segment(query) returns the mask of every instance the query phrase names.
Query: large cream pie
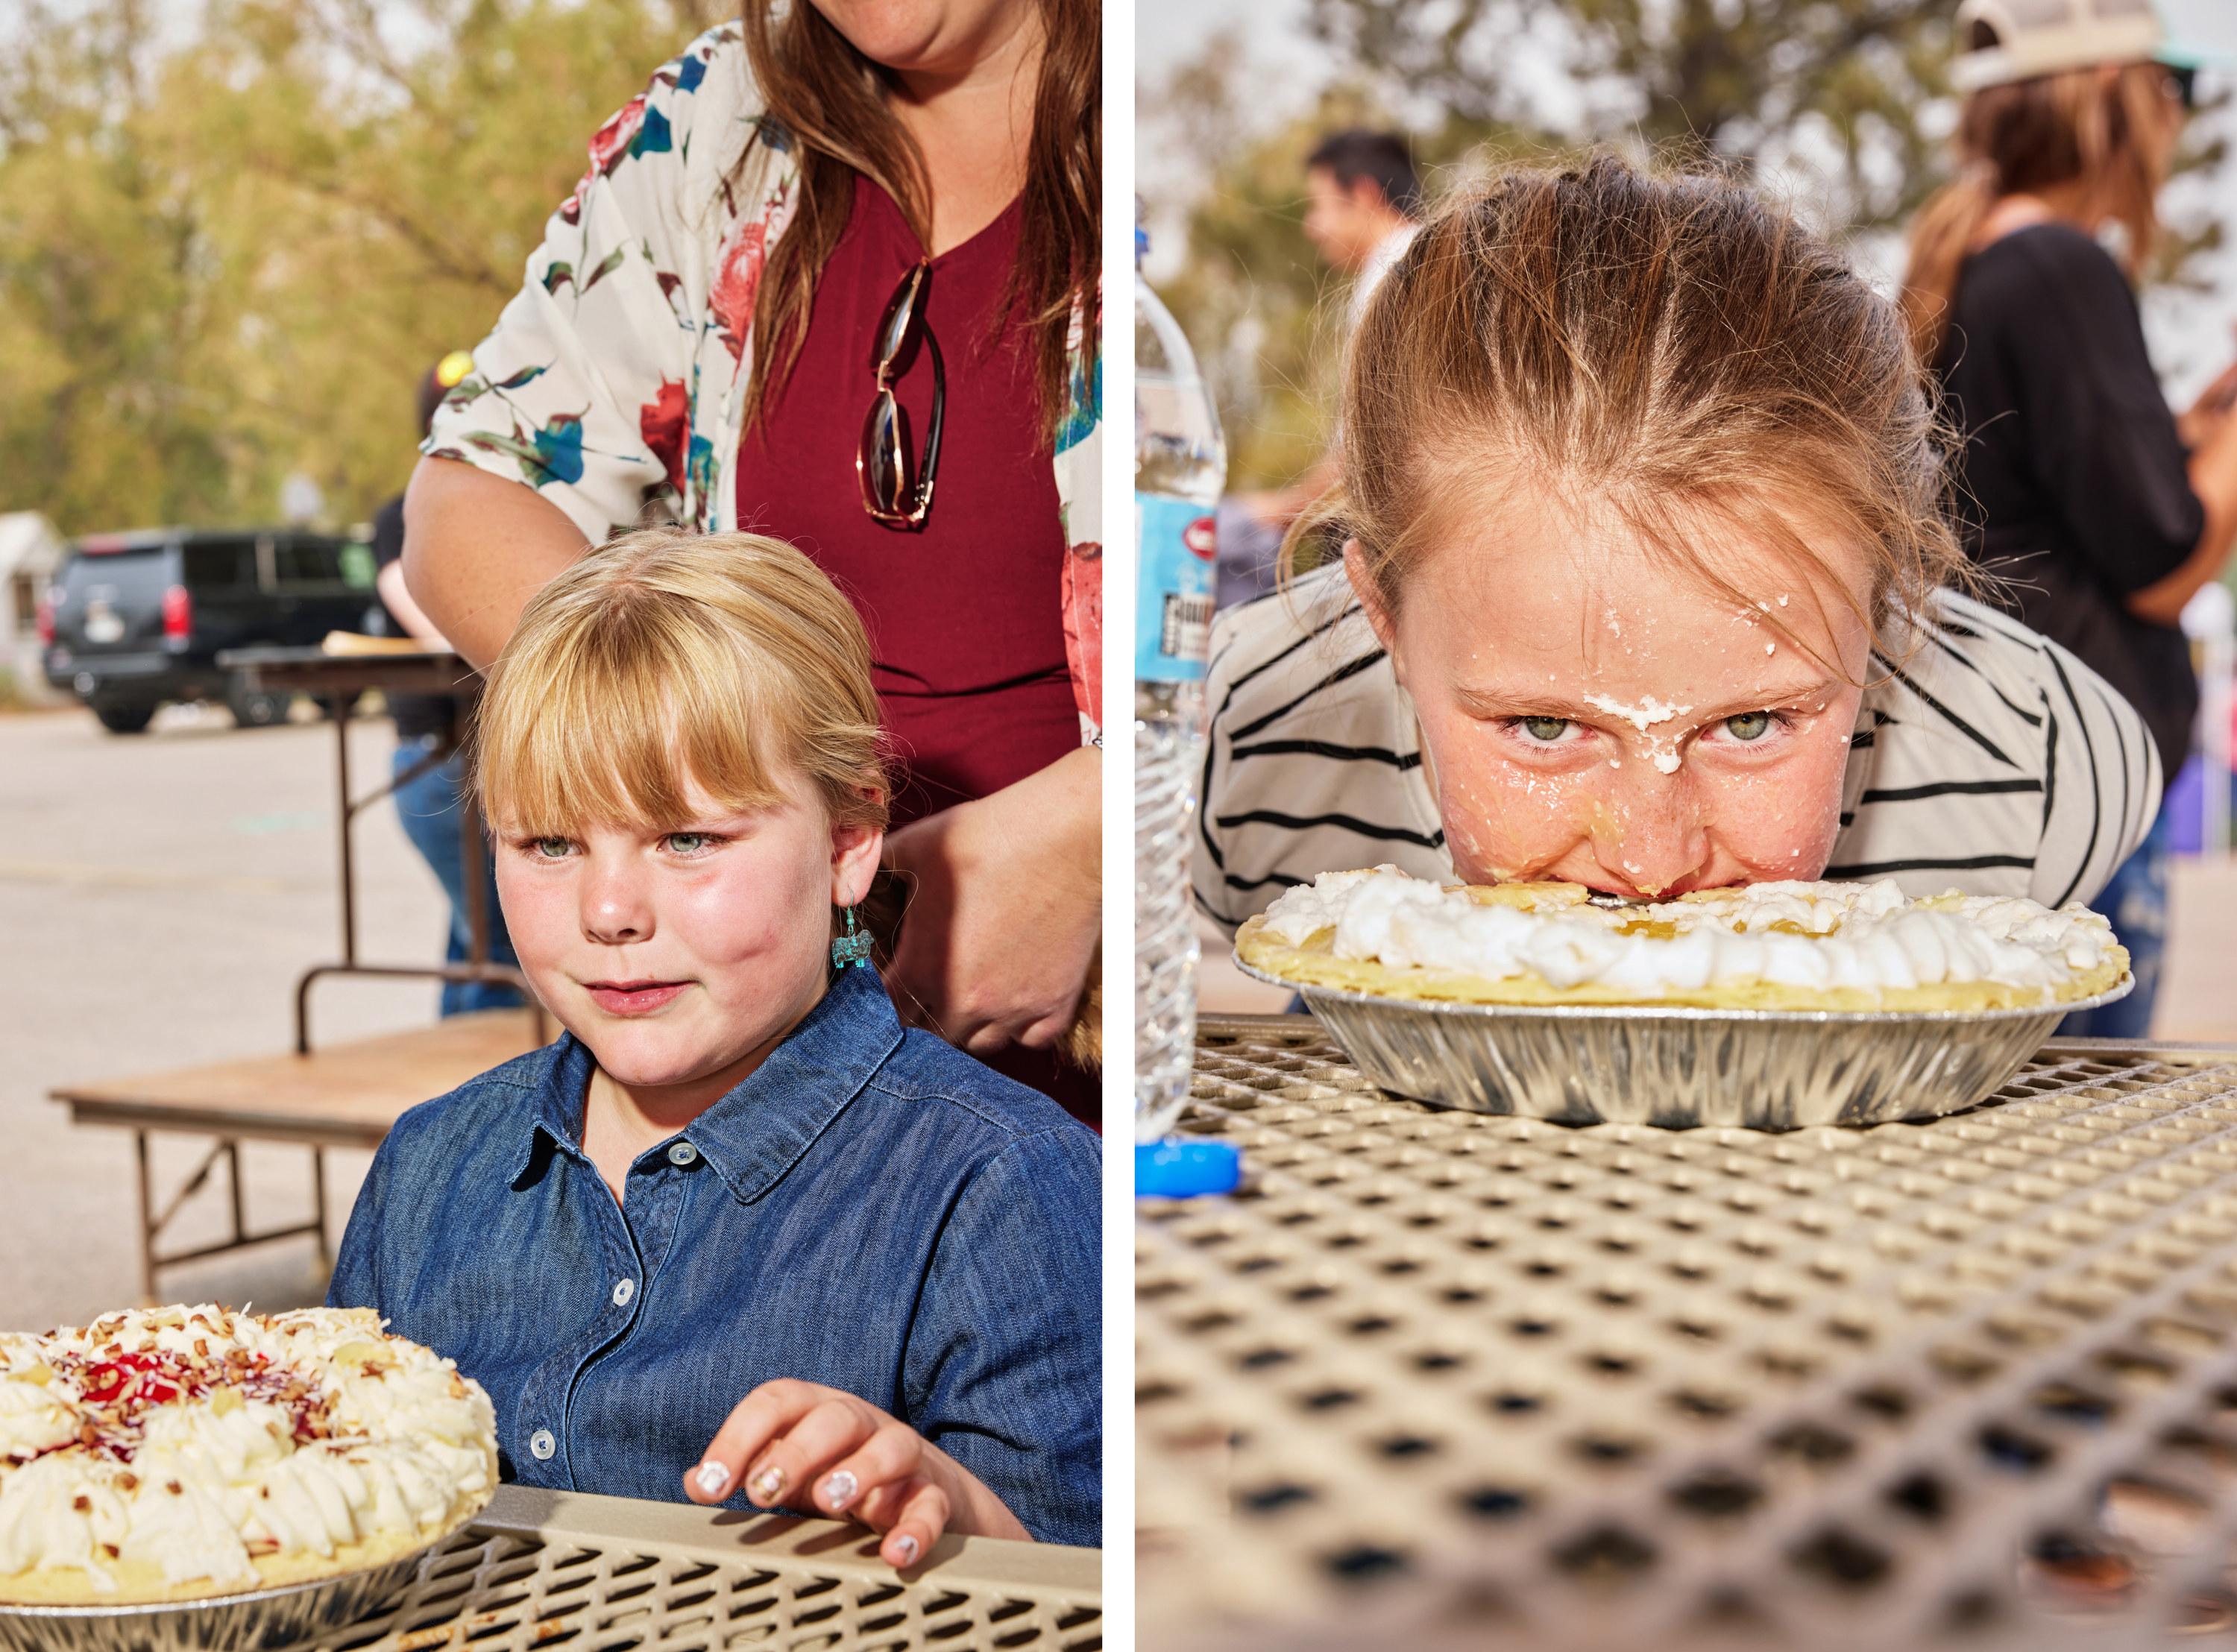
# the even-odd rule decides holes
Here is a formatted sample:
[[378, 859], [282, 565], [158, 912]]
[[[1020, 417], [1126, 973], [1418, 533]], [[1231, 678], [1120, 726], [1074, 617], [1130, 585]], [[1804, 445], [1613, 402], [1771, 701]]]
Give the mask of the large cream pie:
[[1980, 1010], [2068, 1003], [2109, 990], [2125, 977], [2129, 959], [2103, 918], [2076, 904], [2055, 911], [2023, 898], [1948, 894], [1910, 899], [1893, 882], [1778, 882], [1689, 893], [1662, 904], [1610, 908], [1587, 904], [1588, 890], [1571, 883], [1447, 887], [1384, 868], [1322, 874], [1312, 885], [1290, 890], [1239, 930], [1237, 952], [1251, 967], [1289, 981], [1398, 997], [1513, 1004], [1638, 1004], [1795, 1010]]
[[498, 1479], [492, 1407], [483, 1390], [424, 1346], [386, 1333], [371, 1311], [318, 1309], [251, 1317], [208, 1306], [110, 1313], [87, 1327], [35, 1335], [0, 1334], [0, 1603], [115, 1605], [234, 1593], [372, 1568], [434, 1542], [485, 1506]]

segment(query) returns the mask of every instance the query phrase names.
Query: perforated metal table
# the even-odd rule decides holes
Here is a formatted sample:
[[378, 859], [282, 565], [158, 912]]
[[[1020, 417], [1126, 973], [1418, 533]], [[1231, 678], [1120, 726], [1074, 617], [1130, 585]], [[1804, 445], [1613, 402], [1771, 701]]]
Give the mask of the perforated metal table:
[[769, 1649], [770, 1652], [1092, 1652], [1102, 1645], [1099, 1551], [979, 1538], [943, 1537], [918, 1568], [901, 1575], [876, 1557], [874, 1537], [851, 1524], [713, 1511], [684, 1506], [505, 1486], [480, 1520], [427, 1559], [412, 1587], [386, 1611], [355, 1629], [310, 1642], [300, 1652], [429, 1652], [435, 1648], [509, 1652], [564, 1643], [590, 1652], [617, 1648]]
[[1564, 1126], [1440, 1109], [1373, 1090], [1309, 1017], [1206, 1018], [1184, 1129], [1240, 1142], [1247, 1181], [1235, 1197], [1141, 1203], [1137, 1254], [1140, 1645], [1155, 1648], [1483, 1645], [1577, 1649], [2237, 1646], [2237, 1049], [2054, 1043], [1980, 1109], [1933, 1122], [1785, 1133]]

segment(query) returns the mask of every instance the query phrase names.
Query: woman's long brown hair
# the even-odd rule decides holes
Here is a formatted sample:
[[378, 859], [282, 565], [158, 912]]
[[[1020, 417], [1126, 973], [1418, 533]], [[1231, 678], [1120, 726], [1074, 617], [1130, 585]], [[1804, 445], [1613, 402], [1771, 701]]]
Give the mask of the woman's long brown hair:
[[2166, 70], [2154, 63], [2133, 63], [2108, 76], [2093, 66], [1983, 89], [1969, 96], [1962, 108], [1956, 143], [1961, 176], [1930, 198], [1913, 221], [1901, 306], [1920, 363], [1931, 368], [1945, 342], [1959, 272], [1982, 222], [2003, 198], [2083, 181], [2095, 206], [2122, 224], [2127, 232], [2126, 265], [2132, 280], [2138, 276], [2159, 233], [2155, 200], [2164, 180], [2153, 151], [2136, 139], [2140, 127], [2158, 115]]
[[[779, 20], [776, 0], [746, 0], [742, 18], [749, 58], [769, 117], [793, 144], [802, 191], [793, 220], [769, 254], [756, 301], [754, 364], [744, 411], [749, 425], [756, 422], [797, 361], [807, 332], [816, 281], [845, 230], [855, 174], [886, 190], [927, 245], [932, 220], [929, 183], [918, 147], [888, 105], [888, 73], [858, 52], [808, 0], [790, 0]], [[1029, 340], [1043, 442], [1051, 444], [1065, 418], [1071, 393], [1068, 342], [1074, 313], [1095, 304], [1100, 256], [1100, 6], [1079, 0], [1038, 0], [1046, 42], [1037, 82], [1018, 254], [996, 313], [997, 332], [1017, 320]]]

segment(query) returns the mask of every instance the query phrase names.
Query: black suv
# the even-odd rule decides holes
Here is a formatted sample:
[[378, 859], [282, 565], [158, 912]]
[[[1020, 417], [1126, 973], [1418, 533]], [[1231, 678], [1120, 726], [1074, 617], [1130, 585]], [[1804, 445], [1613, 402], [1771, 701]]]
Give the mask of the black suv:
[[291, 530], [198, 530], [162, 529], [84, 537], [74, 544], [40, 610], [46, 679], [56, 688], [71, 689], [115, 733], [142, 732], [163, 701], [222, 699], [243, 727], [284, 720], [288, 696], [252, 692], [240, 675], [219, 670], [214, 661], [221, 650], [260, 645], [314, 646], [332, 629], [367, 630], [376, 566], [368, 543]]

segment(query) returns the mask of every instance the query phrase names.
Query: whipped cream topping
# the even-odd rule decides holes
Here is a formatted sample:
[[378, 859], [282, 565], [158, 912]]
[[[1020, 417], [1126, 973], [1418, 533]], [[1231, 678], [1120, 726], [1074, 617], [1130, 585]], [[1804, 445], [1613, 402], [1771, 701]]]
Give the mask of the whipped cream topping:
[[1948, 894], [1913, 902], [1892, 882], [1778, 882], [1710, 892], [1643, 907], [1607, 910], [1580, 904], [1534, 910], [1476, 904], [1466, 894], [1389, 868], [1326, 874], [1280, 897], [1265, 913], [1265, 931], [1294, 946], [1331, 927], [1334, 956], [1401, 968], [1419, 967], [1495, 980], [1534, 974], [1561, 991], [1592, 984], [1648, 996], [1757, 981], [1805, 989], [1904, 989], [1944, 983], [1994, 982], [2054, 1000], [2060, 988], [2102, 964], [2115, 938], [2104, 918], [2076, 904], [2055, 911], [2023, 898]]
[[368, 1311], [317, 1309], [252, 1318], [208, 1306], [113, 1313], [87, 1327], [32, 1336], [0, 1334], [0, 1579], [36, 1568], [78, 1567], [102, 1593], [116, 1589], [114, 1563], [141, 1558], [160, 1566], [165, 1583], [258, 1583], [251, 1557], [310, 1552], [330, 1558], [340, 1545], [438, 1530], [494, 1481], [494, 1412], [485, 1392], [426, 1348], [385, 1334]]

